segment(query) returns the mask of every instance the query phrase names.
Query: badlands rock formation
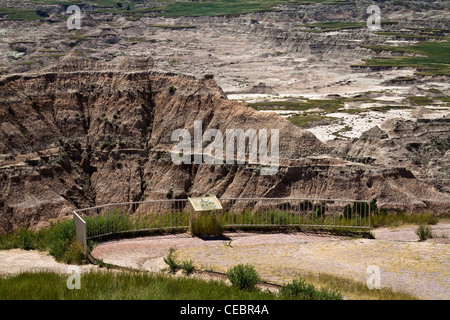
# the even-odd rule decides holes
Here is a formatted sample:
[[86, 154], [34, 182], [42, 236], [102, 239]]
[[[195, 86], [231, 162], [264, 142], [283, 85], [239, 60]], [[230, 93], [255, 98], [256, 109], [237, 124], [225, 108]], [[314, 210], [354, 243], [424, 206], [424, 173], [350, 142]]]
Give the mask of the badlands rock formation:
[[[310, 133], [299, 128], [273, 113], [261, 113], [250, 108], [246, 103], [229, 101], [211, 76], [199, 80], [195, 77], [152, 71], [153, 65], [151, 58], [118, 58], [105, 64], [77, 56], [70, 55], [39, 72], [7, 75], [0, 79], [0, 191], [2, 202], [0, 208], [0, 234], [21, 227], [39, 228], [48, 225], [49, 221], [69, 215], [73, 209], [114, 202], [165, 199], [171, 188], [176, 199], [208, 193], [226, 197], [303, 197], [377, 199], [379, 207], [419, 212], [447, 213], [450, 208], [450, 195], [432, 185], [427, 179], [419, 179], [413, 168], [402, 165], [399, 161], [384, 160], [383, 148], [401, 158], [408, 147], [408, 140], [398, 140], [396, 125], [389, 129], [375, 128], [349, 146], [327, 146]], [[252, 164], [241, 165], [173, 164], [170, 153], [176, 142], [171, 141], [172, 132], [183, 127], [192, 133], [195, 120], [203, 121], [203, 130], [218, 129], [224, 133], [229, 129], [278, 129], [280, 137], [280, 167], [276, 175], [261, 175], [261, 166]], [[444, 155], [433, 168], [448, 165], [448, 155]], [[361, 161], [373, 157], [374, 161]], [[411, 132], [418, 132], [410, 125]]]

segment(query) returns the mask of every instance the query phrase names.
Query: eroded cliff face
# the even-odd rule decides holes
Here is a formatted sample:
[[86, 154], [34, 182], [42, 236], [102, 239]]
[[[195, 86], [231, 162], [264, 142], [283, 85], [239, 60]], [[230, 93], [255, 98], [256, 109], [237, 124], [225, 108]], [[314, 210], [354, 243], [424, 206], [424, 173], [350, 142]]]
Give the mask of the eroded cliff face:
[[[9, 75], [0, 80], [0, 191], [2, 202], [0, 208], [0, 233], [23, 227], [38, 228], [48, 225], [50, 220], [68, 216], [74, 209], [108, 203], [166, 198], [169, 190], [176, 199], [208, 193], [226, 197], [304, 197], [377, 199], [380, 206], [416, 211], [448, 212], [450, 196], [419, 180], [409, 170], [346, 161], [332, 155], [331, 150], [310, 133], [299, 128], [275, 114], [257, 112], [244, 103], [229, 101], [211, 77], [200, 79], [188, 76], [152, 72], [152, 59], [118, 59], [101, 64], [76, 56], [68, 56], [56, 64], [34, 74]], [[183, 127], [193, 133], [194, 121], [202, 121], [203, 130], [218, 129], [224, 133], [229, 129], [279, 130], [280, 142], [280, 167], [276, 175], [261, 175], [261, 165], [249, 164], [190, 164], [174, 165], [169, 152], [177, 142], [171, 141], [172, 132]]]

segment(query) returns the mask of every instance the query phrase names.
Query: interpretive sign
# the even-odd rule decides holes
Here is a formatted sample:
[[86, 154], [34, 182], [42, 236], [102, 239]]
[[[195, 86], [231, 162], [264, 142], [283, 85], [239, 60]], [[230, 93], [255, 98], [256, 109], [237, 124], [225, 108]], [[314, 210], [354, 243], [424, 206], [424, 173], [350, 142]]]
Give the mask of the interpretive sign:
[[207, 196], [199, 198], [188, 198], [189, 201], [192, 207], [195, 212], [209, 211], [218, 210], [223, 210], [222, 206], [216, 196], [212, 195], [214, 196]]

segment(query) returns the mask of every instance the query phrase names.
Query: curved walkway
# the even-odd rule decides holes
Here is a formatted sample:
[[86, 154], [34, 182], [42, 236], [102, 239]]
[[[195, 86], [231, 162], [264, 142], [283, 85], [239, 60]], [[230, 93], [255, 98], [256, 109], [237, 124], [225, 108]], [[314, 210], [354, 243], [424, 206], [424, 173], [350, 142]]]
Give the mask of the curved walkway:
[[177, 249], [177, 260], [193, 260], [195, 265], [200, 268], [224, 272], [230, 267], [239, 263], [248, 263], [254, 266], [266, 281], [281, 283], [293, 280], [302, 274], [321, 272], [366, 282], [370, 275], [367, 271], [368, 266], [379, 266], [381, 273], [381, 286], [409, 293], [424, 299], [450, 299], [450, 243], [449, 238], [450, 224], [440, 224], [432, 228], [443, 237], [420, 242], [414, 232], [416, 226], [393, 229], [375, 229], [375, 239], [347, 239], [343, 237], [301, 233], [276, 233], [268, 234], [246, 233], [225, 233], [226, 239], [204, 239], [192, 237], [188, 234], [170, 235], [113, 241], [99, 245], [92, 253], [95, 258], [101, 258], [105, 262], [132, 268], [157, 271], [167, 267], [163, 260], [171, 248]]
[[[166, 268], [163, 258], [168, 254], [171, 248], [175, 248], [178, 260], [193, 260], [197, 267], [224, 272], [230, 267], [239, 263], [251, 263], [266, 281], [281, 283], [291, 281], [302, 274], [320, 272], [332, 274], [365, 282], [370, 275], [367, 271], [368, 266], [377, 265], [381, 271], [381, 286], [409, 293], [424, 299], [450, 299], [450, 224], [438, 224], [432, 228], [439, 238], [419, 242], [414, 232], [417, 226], [404, 227], [393, 229], [375, 229], [375, 239], [347, 239], [343, 237], [315, 234], [296, 233], [228, 233], [224, 239], [201, 239], [185, 234], [156, 236], [113, 241], [99, 244], [91, 253], [96, 259], [101, 258], [104, 262], [131, 268], [156, 271]], [[69, 273], [68, 265], [56, 262], [47, 252], [14, 250], [0, 250], [0, 275], [14, 274], [27, 271], [47, 271], [63, 273]], [[94, 265], [80, 266], [82, 272], [97, 269]]]

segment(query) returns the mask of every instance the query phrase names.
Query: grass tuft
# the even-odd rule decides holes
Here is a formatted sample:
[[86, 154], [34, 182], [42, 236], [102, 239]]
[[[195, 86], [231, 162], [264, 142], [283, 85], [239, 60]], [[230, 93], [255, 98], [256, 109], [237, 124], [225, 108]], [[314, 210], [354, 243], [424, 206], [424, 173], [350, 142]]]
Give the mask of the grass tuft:
[[289, 299], [308, 300], [343, 300], [342, 294], [338, 290], [334, 289], [331, 290], [324, 287], [320, 289], [316, 289], [312, 284], [308, 283], [303, 279], [293, 280], [294, 282], [283, 285], [279, 292], [283, 296]]
[[428, 225], [422, 224], [420, 224], [418, 228], [417, 228], [415, 232], [419, 237], [420, 241], [426, 241], [426, 240], [434, 237], [434, 236], [431, 229]]

